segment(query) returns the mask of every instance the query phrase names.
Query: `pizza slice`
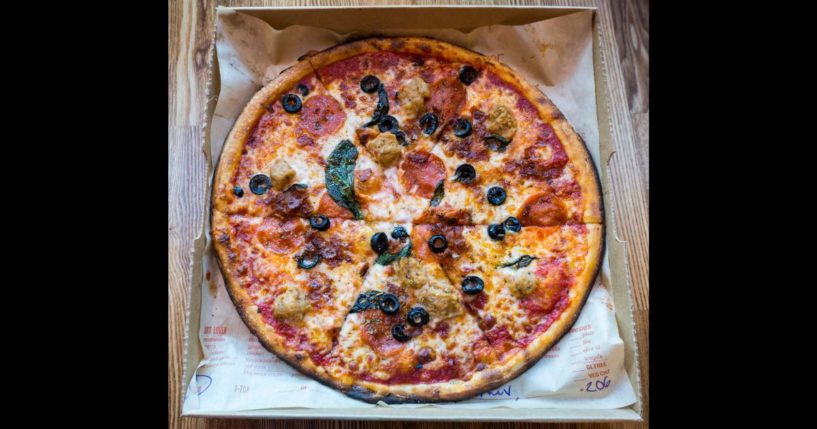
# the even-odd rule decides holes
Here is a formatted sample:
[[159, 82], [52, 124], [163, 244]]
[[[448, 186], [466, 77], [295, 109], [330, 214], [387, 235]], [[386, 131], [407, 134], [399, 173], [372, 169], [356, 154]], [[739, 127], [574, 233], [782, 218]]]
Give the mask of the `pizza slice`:
[[228, 139], [239, 143], [226, 146], [214, 182], [213, 205], [216, 210], [252, 216], [298, 217], [306, 218], [315, 214], [344, 219], [378, 219], [396, 218], [407, 209], [396, 203], [400, 192], [394, 188], [380, 163], [387, 164], [380, 154], [367, 151], [356, 131], [355, 117], [321, 83], [308, 62], [302, 62], [287, 71], [253, 98]]
[[363, 284], [363, 277], [374, 256], [369, 245], [370, 230], [368, 224], [340, 219], [316, 218], [309, 219], [293, 218], [283, 220], [273, 217], [252, 217], [215, 211], [213, 215], [213, 240], [220, 245], [216, 247], [228, 280], [227, 288], [246, 324], [273, 353], [290, 362], [296, 362], [308, 371], [320, 374], [322, 366], [329, 364], [330, 353], [337, 342], [339, 331]]
[[463, 224], [464, 215], [452, 220], [446, 219], [451, 207], [468, 211], [470, 222], [478, 224], [499, 223], [511, 216], [517, 217], [525, 225], [549, 226], [570, 223], [601, 223], [599, 188], [590, 158], [582, 141], [544, 95], [520, 80], [498, 63], [487, 60], [467, 88], [467, 96], [454, 121], [443, 130], [432, 153], [442, 161], [451, 180], [445, 183], [445, 196], [439, 209], [430, 210], [421, 221], [444, 221]]
[[[513, 223], [507, 232], [498, 238], [490, 226], [426, 225], [415, 227], [418, 242], [426, 241], [428, 251], [435, 255], [453, 284], [460, 288], [465, 306], [477, 319], [493, 352], [484, 357], [487, 362], [509, 358], [535, 341], [543, 347], [553, 344], [559, 338], [552, 338], [551, 332], [562, 332], [558, 329], [548, 329], [555, 323], [570, 325], [577, 315], [575, 301], [584, 302], [599, 265], [602, 234], [601, 225], [568, 225], [548, 227], [520, 227]], [[435, 237], [441, 243], [435, 251]], [[418, 253], [424, 251], [422, 245], [418, 245]]]
[[[254, 216], [299, 217], [308, 217], [312, 212], [323, 184], [324, 160], [320, 149], [315, 142], [318, 132], [307, 114], [314, 106], [327, 104], [325, 92], [307, 63], [302, 62], [280, 74], [278, 79], [255, 95], [246, 108], [245, 113], [235, 125], [228, 140], [237, 142], [226, 145], [215, 176], [212, 202], [214, 209], [226, 213]], [[338, 109], [332, 116], [326, 116], [321, 132], [325, 132], [343, 120], [344, 112]]]
[[440, 132], [462, 106], [466, 94], [465, 87], [458, 76], [463, 65], [435, 58], [423, 49], [413, 44], [394, 45], [380, 40], [363, 40], [314, 55], [309, 58], [320, 80], [329, 93], [338, 100], [342, 100], [349, 116], [346, 122], [347, 135], [354, 133], [360, 148], [360, 191], [356, 194], [364, 207], [364, 219], [373, 221], [380, 220], [409, 221], [416, 220], [429, 207], [446, 175], [444, 164], [430, 153]]
[[[454, 393], [461, 394], [457, 389], [485, 367], [477, 361], [474, 344], [487, 344], [474, 316], [463, 308], [462, 296], [450, 282], [434, 257], [415, 252], [417, 237], [410, 224], [378, 223], [371, 226], [376, 232], [372, 239], [372, 246], [381, 252], [366, 274], [360, 293], [341, 329], [337, 348], [333, 353], [341, 363], [333, 376], [346, 382], [351, 395], [367, 400], [406, 401], [421, 393], [433, 396], [436, 388], [441, 400]], [[447, 392], [439, 388], [444, 385]]]

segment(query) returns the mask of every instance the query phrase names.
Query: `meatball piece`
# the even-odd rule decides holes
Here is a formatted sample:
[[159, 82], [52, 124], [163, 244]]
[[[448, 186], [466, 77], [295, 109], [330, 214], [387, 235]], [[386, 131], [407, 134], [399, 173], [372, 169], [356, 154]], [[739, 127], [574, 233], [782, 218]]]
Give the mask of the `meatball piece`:
[[294, 178], [296, 173], [286, 161], [282, 159], [277, 159], [271, 163], [268, 169], [270, 179], [274, 188], [282, 192]]
[[310, 305], [304, 292], [296, 286], [290, 285], [287, 290], [276, 298], [273, 305], [273, 311], [275, 316], [280, 319], [284, 319], [294, 321], [301, 321], [306, 311], [310, 309]]
[[366, 148], [374, 157], [378, 163], [384, 166], [388, 166], [392, 164], [400, 158], [402, 153], [401, 148], [394, 134], [388, 133], [382, 133], [375, 138], [367, 143]]
[[511, 109], [503, 105], [500, 105], [490, 112], [486, 122], [486, 127], [491, 133], [499, 135], [508, 140], [512, 139], [516, 131], [516, 122]]
[[425, 98], [430, 96], [429, 88], [425, 81], [418, 77], [414, 77], [402, 86], [398, 94], [398, 100], [400, 104], [405, 110], [406, 114], [411, 115], [411, 114], [416, 115], [422, 112], [424, 108], [424, 102]]
[[462, 314], [463, 308], [459, 301], [459, 293], [450, 285], [435, 281], [427, 284], [417, 290], [417, 300], [429, 313], [432, 318], [441, 319], [445, 319]]
[[520, 275], [510, 282], [510, 290], [514, 296], [521, 299], [532, 293], [536, 288], [538, 283], [537, 278], [531, 270], [526, 270], [519, 274]]
[[406, 257], [398, 260], [395, 268], [398, 278], [402, 279], [402, 286], [412, 289], [420, 288], [429, 283], [431, 281], [422, 264], [418, 259], [411, 257]]

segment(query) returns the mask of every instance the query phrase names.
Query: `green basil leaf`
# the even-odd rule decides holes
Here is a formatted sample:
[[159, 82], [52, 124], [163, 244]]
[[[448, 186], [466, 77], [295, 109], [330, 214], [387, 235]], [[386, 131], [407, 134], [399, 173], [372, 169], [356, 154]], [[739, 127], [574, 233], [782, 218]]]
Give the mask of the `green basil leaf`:
[[358, 152], [353, 143], [349, 140], [342, 140], [336, 147], [328, 157], [325, 172], [325, 181], [327, 190], [332, 199], [339, 205], [351, 211], [355, 219], [362, 219], [362, 214], [358, 203], [355, 198], [354, 189], [354, 170]]
[[387, 252], [380, 254], [375, 261], [376, 264], [383, 265], [388, 265], [401, 258], [409, 256], [411, 250], [412, 244], [410, 238], [407, 243], [399, 252], [394, 254]]
[[529, 266], [533, 260], [538, 259], [536, 256], [523, 255], [516, 260], [500, 264], [500, 267], [504, 268], [507, 267], [523, 268]]
[[445, 193], [444, 186], [444, 180], [440, 180], [436, 187], [432, 198], [430, 201], [430, 206], [434, 207], [438, 206], [444, 197]]
[[365, 127], [369, 127], [375, 125], [379, 123], [383, 117], [387, 116], [389, 112], [389, 106], [388, 95], [386, 90], [383, 84], [381, 83], [378, 88], [378, 100], [371, 120], [362, 126]]

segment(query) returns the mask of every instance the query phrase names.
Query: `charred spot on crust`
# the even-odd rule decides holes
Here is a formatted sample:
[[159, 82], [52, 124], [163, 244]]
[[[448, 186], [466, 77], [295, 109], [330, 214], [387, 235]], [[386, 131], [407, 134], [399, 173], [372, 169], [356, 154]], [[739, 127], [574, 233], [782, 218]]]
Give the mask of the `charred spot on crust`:
[[405, 40], [401, 39], [392, 39], [391, 41], [391, 45], [393, 49], [398, 50], [402, 50], [405, 46]]
[[354, 385], [352, 388], [345, 392], [349, 396], [355, 399], [358, 399], [367, 402], [377, 402], [377, 397], [374, 392], [368, 389], [358, 385]]
[[304, 60], [305, 59], [315, 55], [319, 53], [318, 51], [313, 49], [302, 55], [297, 58], [298, 63], [299, 62]]
[[429, 400], [420, 397], [414, 396], [404, 396], [394, 395], [390, 393], [385, 396], [379, 399], [388, 404], [413, 403], [421, 403], [426, 402]]

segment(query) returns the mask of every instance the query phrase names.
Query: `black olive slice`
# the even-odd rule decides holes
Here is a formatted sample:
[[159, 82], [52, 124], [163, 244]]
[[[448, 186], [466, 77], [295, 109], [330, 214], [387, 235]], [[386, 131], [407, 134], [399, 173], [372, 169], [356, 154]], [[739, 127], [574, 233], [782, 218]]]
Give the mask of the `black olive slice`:
[[282, 97], [282, 104], [286, 112], [291, 113], [296, 113], [301, 110], [302, 105], [301, 98], [294, 94], [287, 94]]
[[378, 306], [380, 310], [387, 314], [394, 314], [398, 312], [400, 307], [400, 303], [398, 299], [395, 295], [388, 293], [384, 293], [380, 298], [378, 302]]
[[378, 232], [372, 236], [370, 241], [371, 247], [374, 252], [378, 254], [382, 253], [388, 249], [388, 238], [386, 234], [382, 232]]
[[421, 125], [423, 133], [427, 135], [433, 134], [436, 130], [438, 126], [438, 117], [433, 113], [426, 113], [420, 118], [419, 123]]
[[505, 232], [505, 227], [501, 224], [492, 224], [488, 226], [488, 234], [491, 239], [496, 240], [503, 240], [505, 236], [506, 230]]
[[429, 321], [429, 314], [424, 308], [420, 307], [413, 307], [409, 312], [407, 316], [407, 320], [409, 324], [416, 327], [420, 327], [426, 325]]
[[243, 197], [244, 193], [243, 189], [239, 186], [235, 186], [233, 191], [235, 196], [239, 197], [239, 198]]
[[298, 84], [296, 87], [297, 89], [301, 94], [301, 95], [305, 97], [306, 96], [309, 94], [309, 89], [306, 85], [302, 84]]
[[366, 93], [373, 93], [377, 90], [380, 83], [379, 79], [372, 75], [367, 75], [361, 80], [360, 84], [360, 88]]
[[510, 217], [505, 220], [504, 225], [505, 229], [512, 232], [517, 232], [521, 231], [522, 227], [521, 223], [520, 222], [517, 218], [513, 217]]
[[316, 255], [302, 255], [297, 258], [297, 263], [299, 268], [306, 269], [310, 269], [314, 267], [319, 263], [321, 259], [320, 255], [314, 254]]
[[468, 119], [464, 118], [459, 118], [454, 122], [453, 129], [455, 136], [462, 138], [467, 137], [472, 132], [472, 127], [471, 123]]
[[257, 174], [252, 176], [249, 182], [249, 186], [252, 193], [258, 195], [262, 195], [266, 193], [270, 188], [272, 184], [270, 177], [264, 174]]
[[436, 253], [440, 253], [444, 251], [447, 247], [447, 239], [442, 235], [437, 234], [429, 238], [428, 244], [432, 252]]
[[484, 282], [480, 277], [474, 276], [466, 276], [462, 281], [461, 288], [462, 286], [462, 290], [465, 294], [472, 295], [477, 294], [483, 291], [484, 287]]
[[477, 70], [473, 67], [469, 65], [465, 65], [460, 69], [459, 76], [460, 81], [466, 85], [470, 85], [477, 78], [478, 74]]
[[406, 135], [403, 131], [397, 130], [391, 130], [392, 134], [395, 135], [396, 138], [398, 142], [401, 146], [407, 146], [409, 142], [408, 143], [408, 139]]
[[405, 228], [401, 226], [396, 226], [391, 233], [391, 237], [394, 239], [400, 239], [407, 238], [410, 236], [409, 235]]
[[511, 141], [504, 138], [504, 137], [494, 134], [493, 134], [483, 137], [487, 147], [492, 150], [498, 152], [504, 152]]
[[476, 173], [475, 168], [471, 165], [466, 163], [466, 164], [459, 165], [455, 171], [455, 174], [452, 180], [460, 182], [464, 184], [471, 184], [476, 177]]
[[498, 186], [495, 186], [488, 189], [487, 194], [487, 198], [489, 202], [493, 205], [500, 205], [504, 203], [506, 199], [506, 192], [503, 188]]
[[367, 291], [360, 294], [357, 299], [353, 307], [350, 311], [350, 313], [355, 313], [360, 312], [376, 307], [379, 299], [383, 292], [373, 291]]
[[330, 226], [330, 221], [328, 217], [324, 215], [314, 215], [309, 218], [309, 223], [311, 227], [319, 231], [326, 231]]
[[395, 340], [402, 342], [407, 342], [412, 338], [406, 334], [404, 325], [399, 324], [393, 326], [392, 330], [392, 334]]
[[378, 125], [378, 129], [380, 132], [397, 131], [399, 130], [399, 122], [395, 117], [390, 115], [385, 115], [380, 121]]

